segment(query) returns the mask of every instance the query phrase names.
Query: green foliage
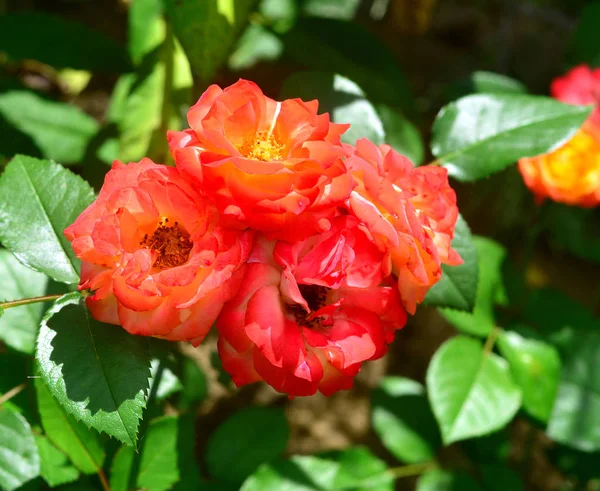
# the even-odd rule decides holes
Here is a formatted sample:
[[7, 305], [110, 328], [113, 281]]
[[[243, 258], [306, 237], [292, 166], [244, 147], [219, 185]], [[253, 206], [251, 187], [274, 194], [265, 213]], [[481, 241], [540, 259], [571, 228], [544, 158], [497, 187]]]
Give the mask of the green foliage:
[[150, 362], [147, 352], [147, 341], [143, 338], [130, 335], [122, 328], [101, 323], [91, 318], [79, 294], [74, 293], [61, 298], [49, 309], [42, 322], [36, 352], [42, 377], [49, 390], [70, 415], [100, 432], [104, 432], [131, 446], [137, 446], [138, 425], [144, 408], [150, 373]]
[[600, 22], [600, 2], [599, 1], [589, 2], [583, 7], [579, 17], [579, 23], [573, 40], [572, 57], [574, 63], [586, 63], [595, 66], [600, 66], [600, 31], [597, 29]]
[[444, 443], [448, 445], [453, 442], [490, 433], [506, 425], [514, 416], [521, 404], [521, 392], [512, 378], [508, 365], [505, 360], [492, 353], [486, 352], [478, 341], [464, 336], [456, 336], [442, 345], [432, 359], [427, 372], [427, 392], [434, 413], [439, 425]]
[[479, 94], [485, 93], [496, 94], [523, 94], [527, 93], [527, 89], [524, 84], [507, 76], [496, 73], [484, 71], [475, 71], [469, 75], [466, 79], [461, 80], [450, 86], [449, 91], [452, 99], [457, 99], [461, 97], [476, 93]]
[[[43, 295], [46, 289], [47, 277], [24, 266], [8, 251], [0, 248], [0, 301], [14, 300]], [[43, 311], [43, 304], [30, 304], [17, 308], [7, 309], [4, 315], [0, 314], [0, 339], [8, 346], [18, 351], [28, 354], [33, 354], [38, 327]]]
[[416, 491], [479, 491], [483, 489], [472, 477], [462, 472], [452, 472], [440, 469], [434, 469], [423, 474], [417, 482]]
[[442, 266], [443, 273], [441, 278], [428, 292], [424, 301], [425, 305], [440, 307], [448, 307], [453, 309], [469, 311], [473, 310], [475, 304], [478, 287], [478, 261], [477, 250], [467, 223], [459, 214], [456, 226], [452, 246], [459, 254], [464, 262], [458, 266]]
[[559, 147], [572, 137], [591, 112], [591, 107], [567, 105], [546, 97], [508, 94], [478, 94], [464, 97], [444, 107], [438, 115], [433, 128], [433, 136], [431, 146], [432, 152], [447, 169], [452, 176], [461, 181], [472, 181], [485, 177], [506, 167], [520, 158], [542, 154]]
[[280, 455], [285, 449], [288, 439], [288, 431], [287, 424], [283, 411], [278, 408], [251, 407], [236, 413], [219, 426], [211, 436], [207, 446], [205, 457], [207, 467], [211, 476], [232, 482], [241, 482], [254, 471], [262, 463], [271, 461]]
[[23, 484], [38, 476], [40, 472], [40, 458], [34, 437], [30, 426], [23, 416], [9, 409], [0, 409], [0, 487], [7, 491], [11, 491], [18, 488]]
[[0, 177], [0, 242], [15, 254], [20, 261], [31, 268], [43, 272], [58, 281], [68, 283], [77, 283], [79, 279], [79, 261], [75, 256], [68, 240], [64, 237], [63, 230], [74, 221], [93, 199], [93, 193], [89, 185], [82, 179], [56, 163], [19, 155], [10, 162]]
[[50, 487], [54, 487], [75, 481], [80, 475], [77, 469], [70, 464], [66, 455], [57, 448], [45, 437], [36, 435], [35, 438], [40, 458], [40, 474]]

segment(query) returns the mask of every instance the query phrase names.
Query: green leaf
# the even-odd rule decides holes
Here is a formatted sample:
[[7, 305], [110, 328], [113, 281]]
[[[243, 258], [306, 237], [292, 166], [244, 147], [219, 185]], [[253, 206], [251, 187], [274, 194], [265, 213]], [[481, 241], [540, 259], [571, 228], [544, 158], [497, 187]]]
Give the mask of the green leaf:
[[42, 377], [53, 395], [69, 413], [89, 426], [106, 433], [131, 446], [136, 446], [138, 426], [146, 401], [150, 363], [147, 351], [147, 341], [142, 337], [132, 336], [120, 327], [102, 323], [91, 318], [79, 294], [72, 293], [55, 302], [44, 317], [38, 338], [37, 353]]
[[481, 94], [467, 96], [444, 107], [438, 115], [433, 127], [432, 152], [448, 170], [450, 175], [461, 181], [472, 181], [485, 177], [514, 163], [520, 158], [543, 154], [558, 148], [571, 138], [590, 114], [592, 107], [568, 105], [547, 97], [511, 94]]
[[204, 82], [212, 81], [217, 72], [226, 61], [232, 49], [237, 38], [248, 21], [248, 17], [256, 1], [252, 0], [205, 0], [201, 2], [194, 0], [167, 0], [168, 12], [172, 20], [174, 33], [180, 41], [189, 59], [194, 73]]
[[98, 434], [89, 430], [86, 426], [69, 415], [65, 411], [54, 398], [42, 380], [38, 378], [34, 381], [37, 395], [38, 408], [43, 428], [47, 438], [71, 460], [77, 469], [86, 474], [95, 474], [102, 468], [105, 456]]
[[268, 464], [264, 464], [242, 484], [241, 491], [279, 491], [283, 490], [296, 491], [337, 491], [353, 489], [380, 491], [390, 491], [394, 489], [392, 475], [388, 473], [386, 464], [377, 458], [367, 448], [357, 447], [343, 451], [314, 456], [294, 456], [287, 460], [277, 460]]
[[349, 79], [337, 74], [321, 72], [297, 72], [286, 79], [281, 95], [282, 99], [298, 97], [306, 101], [318, 99], [319, 103], [319, 112], [329, 112], [332, 120], [337, 123], [351, 123], [350, 127], [342, 137], [342, 141], [353, 145], [360, 138], [368, 138], [376, 144], [384, 143], [385, 134], [382, 122], [374, 107], [366, 98], [361, 88]]
[[26, 385], [25, 389], [16, 394], [0, 406], [1, 407], [19, 412], [29, 421], [34, 421], [36, 417], [31, 407], [28, 391], [28, 376], [31, 375], [31, 358], [17, 353], [8, 352], [0, 354], [0, 396], [21, 385], [22, 383]]
[[452, 246], [460, 255], [464, 261], [463, 265], [455, 266], [442, 266], [443, 273], [441, 278], [428, 292], [424, 301], [425, 305], [440, 307], [450, 307], [455, 309], [471, 311], [475, 303], [477, 288], [477, 273], [478, 269], [477, 262], [477, 251], [468, 225], [464, 219], [459, 215], [456, 225]]
[[524, 84], [516, 80], [506, 76], [492, 72], [484, 71], [475, 71], [469, 75], [469, 77], [456, 83], [450, 91], [454, 99], [471, 94], [476, 93], [507, 94], [527, 94], [527, 89]]
[[33, 433], [29, 424], [21, 415], [8, 409], [0, 409], [0, 488], [9, 491], [19, 488], [23, 484], [38, 476], [40, 472], [40, 459]]
[[414, 111], [414, 99], [405, 76], [398, 64], [394, 53], [374, 35], [358, 24], [338, 20], [321, 18], [305, 18], [298, 21], [294, 27], [282, 36], [285, 48], [284, 54], [314, 70], [338, 73], [356, 83], [367, 93], [369, 100], [399, 107], [409, 115]]
[[459, 440], [485, 435], [503, 427], [513, 418], [521, 404], [521, 394], [519, 388], [512, 379], [508, 365], [505, 360], [492, 353], [484, 353], [481, 343], [471, 338], [458, 335], [444, 343], [434, 355], [428, 368], [426, 379], [429, 400], [440, 428], [443, 440], [446, 445]]
[[[181, 382], [171, 369], [165, 366], [162, 373], [156, 395], [158, 401], [163, 400], [169, 397], [173, 394], [183, 389]], [[151, 362], [151, 373], [153, 379], [156, 374], [160, 361], [161, 360], [155, 358]]]
[[579, 17], [579, 24], [575, 33], [572, 51], [572, 55], [574, 63], [586, 63], [592, 66], [600, 66], [600, 31], [597, 29], [600, 22], [600, 2], [595, 2], [587, 2], [584, 6]]
[[11, 60], [19, 61], [33, 59], [57, 68], [72, 68], [94, 72], [103, 71], [122, 72], [130, 69], [130, 63], [124, 48], [102, 34], [83, 25], [38, 11], [5, 14], [0, 17], [0, 45]]
[[283, 44], [279, 37], [260, 24], [250, 24], [239, 39], [235, 48], [229, 57], [228, 62], [228, 68], [233, 71], [247, 70], [260, 62], [265, 62], [277, 60], [283, 52]]
[[441, 469], [434, 469], [423, 474], [417, 482], [416, 491], [479, 491], [483, 489], [471, 476], [459, 471], [449, 471]]
[[350, 21], [355, 18], [361, 3], [360, 0], [304, 0], [301, 5], [303, 15], [328, 18]]
[[[42, 316], [44, 303], [34, 303], [7, 309], [3, 316], [0, 312], [0, 339], [8, 346], [18, 351], [28, 354], [32, 354], [35, 348], [35, 343], [39, 322]], [[34, 271], [24, 266], [8, 251], [0, 248], [0, 301], [14, 300], [44, 295], [48, 278], [44, 275]]]
[[67, 456], [54, 446], [47, 438], [40, 436], [35, 436], [35, 439], [40, 457], [41, 469], [41, 475], [51, 488], [53, 487], [72, 482], [79, 478], [79, 471], [69, 463]]
[[385, 142], [391, 146], [399, 153], [410, 159], [415, 165], [419, 165], [423, 163], [425, 151], [423, 141], [418, 129], [402, 114], [386, 104], [376, 104], [376, 110], [383, 125], [385, 134]]
[[[167, 416], [152, 421], [144, 438], [142, 447], [139, 467], [134, 487], [155, 491], [162, 491], [170, 489], [181, 478], [178, 466], [178, 418], [173, 416]], [[123, 446], [117, 453], [112, 463], [110, 483], [112, 491], [127, 491], [134, 462], [135, 450], [131, 447]]]
[[[238, 412], [229, 418], [214, 431], [208, 442], [205, 455], [207, 468], [211, 476], [232, 482], [241, 482], [255, 470], [260, 464], [272, 460], [278, 456], [285, 450], [288, 439], [288, 430], [285, 416], [281, 408], [251, 407]], [[263, 437], [268, 434], [268, 438]]]
[[473, 312], [465, 312], [449, 309], [439, 309], [442, 316], [455, 327], [462, 332], [478, 336], [486, 337], [495, 326], [494, 309], [494, 302], [498, 293], [502, 287], [502, 265], [507, 251], [499, 244], [492, 240], [482, 237], [475, 237], [473, 241], [477, 250], [478, 270], [477, 290]]
[[381, 439], [384, 445], [395, 457], [404, 462], [411, 464], [433, 460], [440, 443], [434, 417], [430, 410], [423, 385], [407, 378], [387, 376], [381, 382], [379, 388], [372, 393], [372, 426]]
[[498, 339], [498, 345], [500, 352], [508, 361], [515, 380], [522, 390], [523, 398], [523, 407], [531, 415], [545, 424], [548, 420], [551, 413], [558, 386], [561, 365], [559, 355], [554, 347], [539, 340], [526, 338], [513, 331], [502, 331]]
[[178, 407], [183, 410], [189, 409], [206, 398], [208, 391], [208, 383], [204, 371], [199, 367], [195, 361], [187, 357], [182, 357], [181, 362], [181, 377], [183, 381], [183, 390], [179, 402]]
[[481, 467], [481, 472], [486, 491], [523, 491], [524, 487], [522, 480], [518, 474], [506, 465], [496, 464], [483, 464]]
[[7, 166], [0, 178], [0, 242], [15, 254], [22, 263], [31, 268], [45, 273], [58, 281], [66, 283], [77, 283], [79, 279], [79, 262], [74, 253], [68, 240], [64, 237], [63, 230], [75, 220], [94, 198], [93, 192], [89, 185], [82, 179], [56, 163], [18, 155]]
[[43, 157], [54, 159], [66, 164], [72, 164], [80, 162], [83, 158], [89, 142], [98, 130], [98, 123], [74, 105], [50, 100], [28, 90], [9, 90], [0, 94], [0, 116], [24, 134], [30, 137], [41, 152]]

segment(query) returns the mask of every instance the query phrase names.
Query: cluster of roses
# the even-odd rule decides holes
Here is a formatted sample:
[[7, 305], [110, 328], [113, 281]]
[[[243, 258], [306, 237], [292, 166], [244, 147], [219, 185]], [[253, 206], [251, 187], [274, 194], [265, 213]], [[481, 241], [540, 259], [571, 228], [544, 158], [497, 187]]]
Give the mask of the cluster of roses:
[[600, 69], [591, 70], [588, 65], [580, 65], [569, 71], [565, 76], [555, 79], [551, 85], [551, 93], [553, 97], [563, 102], [576, 105], [585, 105], [592, 104], [596, 106], [589, 118], [571, 140], [557, 150], [541, 156], [519, 159], [519, 169], [526, 184], [537, 197], [539, 201], [549, 198], [557, 202], [584, 207], [592, 207], [600, 205]]
[[349, 125], [331, 123], [328, 114], [317, 115], [317, 103], [293, 99], [277, 102], [265, 96], [255, 84], [242, 80], [223, 90], [213, 84], [188, 112], [189, 130], [167, 134], [176, 167], [155, 164], [148, 159], [126, 165], [115, 161], [97, 198], [65, 232], [82, 264], [80, 289], [92, 290], [86, 301], [93, 316], [100, 321], [121, 325], [130, 333], [200, 344], [214, 323], [219, 335], [218, 347], [223, 366], [238, 386], [261, 380], [291, 396], [314, 394], [318, 390], [327, 395], [351, 387], [362, 362], [382, 357], [397, 331], [441, 275], [441, 264], [457, 265], [463, 261], [450, 245], [458, 215], [455, 192], [449, 186], [445, 168], [418, 167], [386, 145], [378, 146], [363, 138], [352, 147], [339, 141]]

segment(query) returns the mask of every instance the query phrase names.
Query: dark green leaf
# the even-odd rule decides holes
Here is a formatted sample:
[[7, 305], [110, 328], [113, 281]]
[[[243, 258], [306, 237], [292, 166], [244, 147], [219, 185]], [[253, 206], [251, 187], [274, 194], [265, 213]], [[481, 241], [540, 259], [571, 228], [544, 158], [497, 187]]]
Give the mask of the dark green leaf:
[[500, 352], [508, 361], [515, 380], [521, 388], [523, 396], [523, 407], [530, 414], [544, 423], [549, 420], [557, 390], [560, 374], [560, 356], [554, 347], [539, 340], [525, 338], [516, 332], [508, 331], [503, 331], [498, 339], [498, 345]]
[[211, 81], [219, 69], [226, 61], [236, 40], [247, 23], [249, 15], [256, 1], [252, 0], [241, 0], [234, 2], [230, 0], [205, 0], [201, 2], [194, 0], [167, 0], [168, 12], [171, 17], [175, 34], [180, 41], [189, 59], [193, 71], [202, 81], [207, 82]]
[[477, 253], [470, 230], [465, 220], [459, 215], [456, 225], [452, 246], [460, 255], [464, 263], [458, 266], [442, 266], [443, 273], [442, 277], [428, 292], [425, 298], [424, 304], [439, 307], [449, 307], [455, 309], [471, 311], [474, 307], [478, 285], [477, 280], [478, 269], [477, 262]]
[[67, 456], [54, 446], [47, 438], [40, 436], [36, 436], [35, 439], [40, 457], [41, 467], [41, 475], [51, 488], [53, 487], [75, 481], [79, 476], [78, 470], [69, 463]]
[[11, 410], [0, 408], [0, 488], [9, 491], [19, 488], [23, 484], [38, 476], [40, 472], [40, 459], [33, 433], [29, 424], [20, 414]]
[[[35, 340], [37, 336], [38, 325], [42, 315], [44, 306], [41, 302], [7, 309], [4, 315], [0, 314], [0, 339], [8, 346], [18, 351], [28, 354], [32, 354], [35, 348]], [[15, 300], [43, 295], [46, 289], [48, 277], [24, 266], [8, 251], [0, 248], [0, 301]]]
[[212, 476], [231, 482], [241, 482], [254, 471], [261, 464], [272, 460], [279, 456], [285, 449], [288, 441], [288, 430], [284, 412], [279, 408], [251, 407], [236, 413], [219, 426], [211, 436], [208, 443], [205, 455], [207, 467]]
[[433, 356], [427, 372], [427, 390], [431, 406], [439, 424], [443, 440], [447, 444], [457, 441], [490, 433], [506, 425], [517, 412], [521, 404], [521, 394], [519, 388], [512, 379], [508, 365], [504, 359], [492, 353], [484, 353], [481, 343], [471, 338], [461, 336], [457, 336], [444, 343]]
[[23, 384], [27, 385], [25, 389], [16, 394], [7, 401], [3, 403], [0, 407], [14, 410], [22, 414], [29, 421], [34, 421], [35, 417], [33, 413], [27, 391], [29, 383], [28, 376], [32, 375], [31, 364], [31, 358], [20, 354], [8, 352], [0, 354], [0, 396], [1, 396]]
[[281, 95], [282, 99], [291, 98], [300, 98], [306, 101], [318, 99], [320, 112], [329, 112], [332, 120], [337, 123], [351, 123], [350, 127], [342, 137], [342, 141], [353, 145], [360, 138], [368, 138], [376, 144], [384, 143], [385, 134], [382, 122], [374, 107], [366, 98], [360, 87], [350, 80], [340, 75], [321, 72], [297, 72], [286, 79]]
[[40, 150], [43, 157], [57, 160], [65, 164], [72, 164], [80, 162], [83, 158], [87, 145], [98, 130], [98, 123], [92, 118], [73, 105], [44, 98], [31, 91], [25, 90], [11, 90], [0, 93], [0, 116], [24, 134], [30, 137], [35, 144]]
[[102, 34], [82, 25], [38, 11], [5, 14], [0, 17], [0, 45], [11, 60], [19, 61], [29, 59], [33, 59], [57, 68], [73, 68], [81, 70], [123, 72], [131, 67], [124, 48]]
[[43, 320], [38, 338], [37, 353], [42, 376], [51, 392], [68, 412], [87, 425], [112, 436], [129, 445], [136, 446], [138, 426], [146, 401], [150, 362], [147, 352], [147, 342], [144, 338], [130, 335], [120, 327], [101, 323], [91, 318], [81, 297], [75, 293], [61, 298], [49, 309]]
[[502, 275], [501, 270], [506, 251], [501, 245], [489, 239], [482, 237], [475, 237], [473, 241], [477, 250], [478, 270], [477, 291], [473, 313], [447, 309], [439, 309], [444, 318], [460, 331], [473, 335], [485, 337], [489, 334], [495, 325], [494, 312], [494, 302], [501, 287]]
[[452, 176], [461, 181], [472, 181], [485, 177], [514, 163], [520, 158], [533, 156], [546, 153], [559, 147], [572, 137], [591, 112], [591, 107], [568, 105], [547, 97], [509, 94], [481, 94], [464, 97], [444, 107], [438, 115], [433, 128], [432, 152], [447, 169]]
[[178, 407], [183, 410], [189, 409], [203, 400], [207, 395], [208, 389], [206, 376], [202, 369], [197, 364], [194, 360], [184, 357], [181, 361], [181, 377], [183, 381], [183, 390], [180, 397]]
[[416, 491], [478, 491], [482, 490], [481, 486], [469, 475], [459, 471], [449, 471], [441, 469], [434, 469], [423, 474], [417, 482]]
[[440, 443], [435, 420], [430, 410], [424, 388], [420, 383], [405, 378], [388, 376], [382, 380], [378, 389], [373, 392], [372, 401], [372, 426], [386, 447], [397, 459], [411, 464], [433, 460]]
[[517, 473], [505, 465], [497, 464], [483, 464], [481, 467], [481, 472], [486, 491], [523, 491], [524, 487], [522, 480]]
[[88, 474], [97, 473], [102, 467], [105, 456], [98, 434], [90, 430], [86, 426], [69, 415], [65, 411], [53, 397], [43, 380], [37, 378], [35, 382], [39, 414], [45, 434], [52, 443], [68, 456], [75, 466], [82, 472]]
[[75, 257], [70, 244], [63, 234], [63, 230], [75, 220], [94, 198], [93, 192], [89, 185], [82, 179], [56, 163], [18, 155], [10, 162], [0, 178], [0, 242], [15, 254], [20, 261], [33, 269], [41, 271], [58, 281], [68, 283], [77, 283], [79, 279], [79, 260]]
[[575, 33], [572, 51], [574, 63], [585, 63], [594, 66], [600, 66], [600, 32], [598, 28], [600, 24], [600, 2], [588, 2], [583, 8], [580, 15], [578, 28]]
[[458, 82], [452, 86], [450, 91], [453, 99], [475, 93], [485, 93], [500, 94], [504, 93], [523, 94], [527, 93], [527, 89], [524, 84], [507, 76], [491, 72], [483, 71], [475, 71], [467, 78]]
[[396, 151], [410, 159], [415, 165], [419, 165], [423, 163], [425, 150], [422, 138], [417, 128], [403, 115], [391, 107], [384, 104], [377, 104], [376, 107], [377, 112], [382, 122], [385, 134], [385, 142], [394, 148]]

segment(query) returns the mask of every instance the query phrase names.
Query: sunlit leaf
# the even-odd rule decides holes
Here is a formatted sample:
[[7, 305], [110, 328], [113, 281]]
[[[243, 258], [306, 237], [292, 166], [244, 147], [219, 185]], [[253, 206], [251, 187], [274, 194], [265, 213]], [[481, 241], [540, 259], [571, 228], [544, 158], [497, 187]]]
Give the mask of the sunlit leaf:
[[8, 409], [0, 410], [0, 488], [9, 491], [19, 488], [23, 484], [38, 476], [40, 472], [40, 459], [36, 443], [30, 425], [20, 414]]
[[75, 481], [79, 476], [78, 470], [69, 463], [67, 456], [54, 446], [47, 438], [40, 436], [36, 436], [35, 439], [40, 457], [41, 469], [41, 475], [51, 488], [53, 487]]

